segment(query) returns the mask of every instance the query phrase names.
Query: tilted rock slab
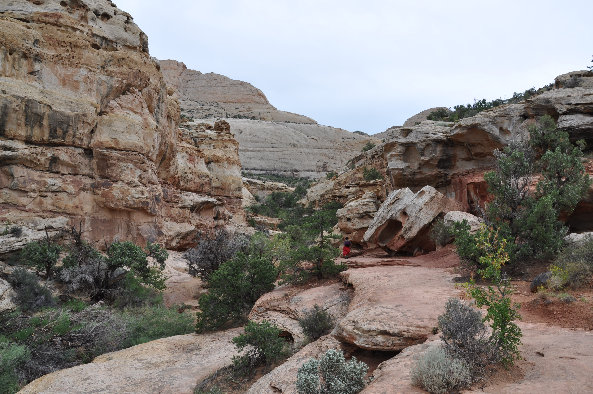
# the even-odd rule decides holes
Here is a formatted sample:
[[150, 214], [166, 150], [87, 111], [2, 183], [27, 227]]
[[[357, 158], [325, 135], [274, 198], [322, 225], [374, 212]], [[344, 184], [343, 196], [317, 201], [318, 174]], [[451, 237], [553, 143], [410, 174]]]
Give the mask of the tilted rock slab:
[[192, 334], [164, 338], [123, 350], [102, 355], [96, 358], [90, 363], [58, 371], [44, 376], [32, 382], [22, 389], [20, 393], [67, 393], [71, 392], [84, 393], [193, 393], [196, 384], [221, 368], [232, 364], [232, 357], [238, 353], [230, 340], [242, 332], [242, 328], [202, 335]]
[[0, 7], [0, 215], [3, 219], [27, 226], [32, 218], [67, 217], [71, 226], [82, 222], [84, 237], [102, 246], [116, 239], [144, 243], [149, 240], [162, 242], [173, 248], [182, 248], [194, 241], [196, 229], [242, 221], [240, 164], [237, 145], [226, 123], [222, 122], [215, 127], [195, 125], [179, 129], [179, 105], [171, 89], [167, 88], [157, 62], [149, 56], [147, 36], [134, 24], [132, 17], [108, 0], [83, 0], [71, 1], [45, 0], [41, 1], [3, 1]]
[[434, 250], [436, 246], [428, 234], [431, 224], [437, 217], [450, 211], [458, 209], [458, 204], [446, 197], [431, 186], [425, 186], [415, 194], [408, 188], [400, 189], [392, 192], [381, 206], [364, 235], [363, 240], [368, 243], [375, 244], [392, 251], [400, 251], [410, 253], [414, 253], [419, 250], [426, 251]]
[[458, 297], [459, 291], [455, 289], [452, 275], [444, 270], [404, 266], [392, 266], [357, 269], [351, 269], [342, 273], [343, 280], [354, 288], [354, 296], [347, 315], [337, 325], [333, 333], [340, 341], [352, 344], [362, 349], [388, 351], [398, 351], [410, 346], [424, 342], [431, 334], [437, 323], [438, 316], [442, 314], [448, 297]]

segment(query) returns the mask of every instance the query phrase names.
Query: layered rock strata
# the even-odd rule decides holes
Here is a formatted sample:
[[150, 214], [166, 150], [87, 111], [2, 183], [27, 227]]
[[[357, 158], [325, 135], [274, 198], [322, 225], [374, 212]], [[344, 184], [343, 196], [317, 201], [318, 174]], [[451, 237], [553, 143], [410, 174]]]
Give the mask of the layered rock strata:
[[170, 60], [162, 60], [160, 64], [167, 83], [176, 90], [181, 104], [181, 112], [184, 117], [195, 120], [221, 118], [229, 122], [232, 131], [239, 143], [239, 155], [245, 171], [260, 173], [271, 173], [305, 177], [319, 178], [328, 172], [341, 170], [352, 157], [359, 153], [368, 141], [379, 142], [372, 137], [351, 133], [342, 129], [319, 125], [313, 120], [304, 116], [278, 110], [270, 104], [263, 92], [248, 83], [231, 79], [221, 75], [210, 73], [205, 74], [188, 68], [182, 63]]
[[132, 17], [107, 0], [82, 0], [5, 1], [0, 7], [0, 218], [34, 229], [33, 218], [66, 218], [69, 225], [82, 223], [85, 237], [101, 245], [119, 238], [142, 243], [149, 240], [163, 242], [169, 247], [180, 248], [192, 242], [196, 226], [205, 227], [228, 224], [232, 220], [241, 221], [241, 184], [238, 146], [225, 122], [205, 127], [190, 125], [183, 129], [178, 129], [179, 107], [172, 90], [167, 89], [157, 62], [149, 56], [147, 37], [133, 22]]

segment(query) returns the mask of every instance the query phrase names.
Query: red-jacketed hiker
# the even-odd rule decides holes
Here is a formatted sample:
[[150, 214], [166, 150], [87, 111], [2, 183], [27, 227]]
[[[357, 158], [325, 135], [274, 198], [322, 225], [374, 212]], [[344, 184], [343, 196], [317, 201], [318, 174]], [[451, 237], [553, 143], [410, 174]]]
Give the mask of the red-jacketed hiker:
[[346, 237], [344, 243], [342, 256], [345, 258], [348, 258], [351, 251], [351, 248], [352, 244], [348, 237]]

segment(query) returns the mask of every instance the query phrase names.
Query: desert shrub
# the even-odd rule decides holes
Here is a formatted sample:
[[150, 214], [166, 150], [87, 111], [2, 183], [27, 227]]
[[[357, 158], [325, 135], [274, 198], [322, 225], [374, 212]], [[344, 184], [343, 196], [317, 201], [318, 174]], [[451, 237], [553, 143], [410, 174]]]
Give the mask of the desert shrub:
[[32, 266], [39, 272], [44, 271], [47, 278], [52, 277], [54, 268], [59, 258], [61, 247], [57, 244], [51, 241], [48, 236], [46, 240], [42, 241], [36, 241], [28, 243], [21, 251], [19, 260], [21, 264]]
[[6, 337], [0, 336], [0, 393], [16, 393], [19, 389], [19, 380], [16, 371], [20, 364], [21, 364], [31, 357], [28, 350], [25, 346], [16, 344], [9, 341]]
[[319, 305], [314, 305], [314, 308], [305, 313], [303, 317], [299, 320], [299, 324], [303, 330], [303, 331], [309, 340], [313, 341], [330, 332], [334, 325], [333, 319], [329, 313], [321, 308]]
[[501, 272], [502, 266], [509, 261], [509, 256], [506, 250], [506, 240], [500, 237], [494, 229], [488, 229], [491, 235], [478, 239], [477, 246], [481, 254], [478, 272], [484, 280], [488, 280], [493, 284], [485, 287], [478, 286], [473, 279], [465, 285], [469, 295], [474, 298], [478, 307], [487, 306], [487, 311], [484, 321], [490, 322], [492, 331], [489, 341], [492, 347], [494, 357], [506, 366], [510, 365], [520, 356], [518, 348], [522, 334], [521, 330], [514, 321], [520, 317], [517, 311], [518, 305], [511, 302], [512, 287], [509, 278]]
[[158, 302], [158, 296], [154, 293], [165, 288], [165, 277], [163, 273], [167, 252], [159, 245], [148, 243], [146, 251], [131, 242], [113, 242], [108, 248], [105, 257], [87, 243], [82, 241], [73, 243], [69, 254], [65, 259], [65, 266], [60, 273], [60, 280], [67, 285], [69, 291], [88, 295], [94, 300], [119, 301], [119, 306], [134, 306]]
[[433, 224], [430, 231], [430, 238], [434, 241], [436, 245], [441, 246], [447, 245], [453, 238], [454, 231], [450, 225], [446, 225], [443, 219], [439, 217]]
[[194, 322], [192, 316], [185, 313], [181, 313], [175, 308], [167, 308], [163, 306], [156, 306], [154, 307], [146, 307], [138, 309], [127, 310], [125, 314], [127, 322], [127, 327], [128, 337], [125, 343], [125, 347], [147, 342], [160, 338], [190, 333], [194, 331]]
[[20, 308], [22, 310], [26, 312], [39, 310], [41, 308], [55, 305], [55, 301], [50, 291], [47, 287], [41, 285], [37, 276], [34, 274], [22, 268], [16, 268], [8, 278], [16, 294], [15, 301]]
[[558, 255], [550, 269], [551, 273], [548, 286], [555, 290], [559, 290], [566, 287], [576, 288], [585, 284], [590, 281], [593, 274], [593, 237], [589, 237], [583, 241], [565, 247]]
[[233, 357], [233, 361], [235, 372], [243, 374], [253, 370], [253, 368], [259, 365], [271, 365], [286, 355], [285, 347], [286, 343], [280, 336], [280, 330], [275, 326], [266, 321], [259, 323], [250, 321], [246, 326], [244, 334], [239, 335], [232, 340], [239, 352], [245, 351], [243, 355]]
[[234, 257], [236, 253], [245, 250], [248, 245], [249, 240], [246, 235], [236, 233], [232, 233], [224, 229], [217, 229], [211, 237], [204, 237], [200, 239], [195, 247], [190, 249], [186, 252], [184, 257], [188, 260], [189, 273], [194, 276], [200, 276], [203, 280], [208, 280], [214, 271], [223, 263]]
[[493, 350], [489, 342], [485, 326], [482, 320], [482, 316], [479, 310], [470, 307], [455, 298], [451, 298], [446, 302], [445, 313], [438, 318], [438, 325], [441, 332], [441, 337], [444, 343], [443, 347], [447, 354], [453, 358], [464, 360], [471, 373], [472, 379], [477, 379], [484, 375], [486, 366], [493, 361]]
[[365, 145], [362, 149], [362, 152], [366, 152], [374, 148], [375, 146], [375, 144], [369, 141]]
[[232, 259], [224, 263], [211, 275], [209, 292], [199, 299], [200, 311], [197, 315], [196, 331], [200, 332], [213, 330], [221, 327], [227, 323], [235, 324], [245, 321], [248, 312], [260, 296], [269, 291], [273, 290], [277, 274], [277, 269], [271, 256], [263, 254], [253, 253], [240, 252]]
[[332, 179], [338, 175], [337, 172], [333, 171], [328, 171], [330, 172], [326, 173], [326, 179]]
[[465, 360], [454, 358], [450, 355], [440, 346], [436, 346], [428, 349], [419, 359], [412, 369], [411, 373], [412, 383], [417, 386], [423, 388], [431, 393], [440, 394], [444, 394], [457, 391], [470, 385], [472, 381], [471, 371]]
[[369, 181], [383, 179], [383, 177], [381, 174], [377, 169], [373, 167], [369, 168], [365, 167], [364, 169], [363, 167], [363, 176], [364, 180]]
[[330, 349], [318, 359], [310, 359], [301, 366], [297, 373], [297, 379], [296, 386], [299, 394], [354, 394], [360, 392], [365, 386], [365, 377], [368, 367], [364, 362], [357, 361], [354, 356], [351, 361], [346, 361], [343, 354], [340, 350]]

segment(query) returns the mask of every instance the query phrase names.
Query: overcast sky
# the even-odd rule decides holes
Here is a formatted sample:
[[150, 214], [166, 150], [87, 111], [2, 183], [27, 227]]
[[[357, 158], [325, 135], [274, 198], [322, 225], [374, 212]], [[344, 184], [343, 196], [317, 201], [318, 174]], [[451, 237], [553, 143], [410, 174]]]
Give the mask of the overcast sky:
[[201, 72], [214, 72], [251, 83], [265, 93], [271, 103], [279, 109], [310, 116], [322, 124], [370, 133], [380, 132], [393, 125], [400, 125], [409, 117], [426, 108], [471, 103], [476, 99], [508, 98], [514, 92], [549, 84], [558, 75], [590, 66], [593, 53], [593, 1], [501, 0], [442, 1], [316, 0], [115, 0], [118, 7], [130, 13], [139, 27], [148, 34], [150, 54], [160, 59], [176, 59]]

